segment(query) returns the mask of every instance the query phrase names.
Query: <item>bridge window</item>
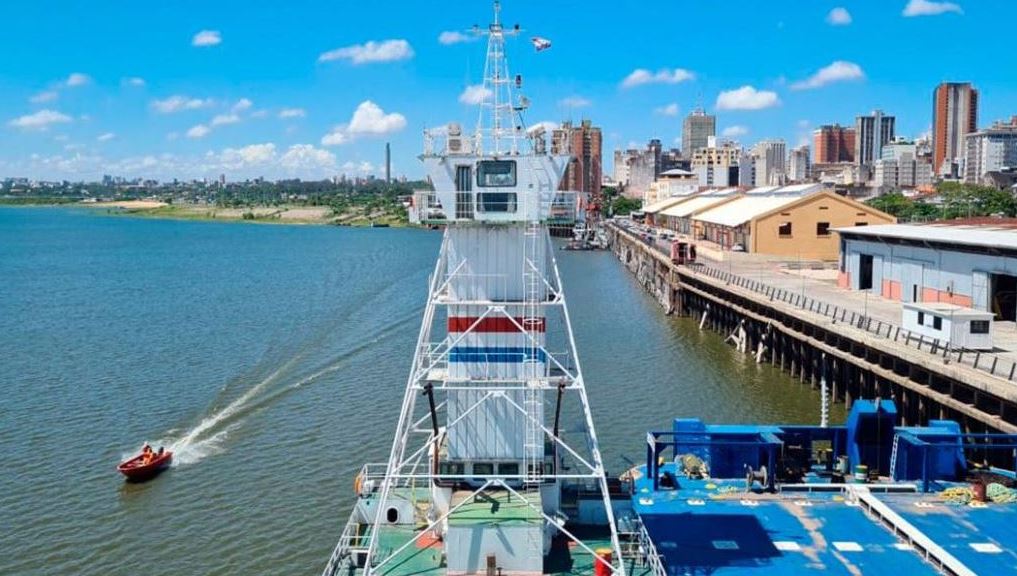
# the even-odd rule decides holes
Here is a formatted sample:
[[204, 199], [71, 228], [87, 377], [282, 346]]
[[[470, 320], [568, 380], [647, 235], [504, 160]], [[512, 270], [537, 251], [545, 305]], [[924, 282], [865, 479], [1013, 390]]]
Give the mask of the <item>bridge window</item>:
[[517, 195], [513, 192], [480, 192], [477, 194], [478, 202], [478, 212], [491, 212], [514, 213], [517, 209]]
[[970, 323], [970, 333], [975, 334], [988, 334], [990, 325], [989, 321], [985, 320], [972, 320]]
[[477, 162], [477, 185], [480, 187], [516, 187], [516, 162], [513, 160], [490, 160]]

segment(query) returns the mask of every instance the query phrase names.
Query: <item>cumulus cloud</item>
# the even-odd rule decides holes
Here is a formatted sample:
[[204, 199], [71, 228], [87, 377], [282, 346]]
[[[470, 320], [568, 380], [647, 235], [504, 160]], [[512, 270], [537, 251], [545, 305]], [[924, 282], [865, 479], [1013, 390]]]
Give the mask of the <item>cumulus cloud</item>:
[[444, 45], [449, 45], [474, 41], [478, 39], [480, 35], [466, 34], [456, 31], [444, 31], [439, 34], [438, 42]]
[[493, 95], [492, 91], [481, 84], [467, 86], [458, 98], [461, 103], [469, 105], [479, 105], [485, 101]]
[[776, 93], [772, 91], [758, 90], [750, 85], [746, 85], [739, 88], [727, 91], [722, 91], [718, 96], [715, 107], [719, 110], [758, 110], [768, 108], [779, 105], [780, 101]]
[[205, 137], [211, 132], [211, 128], [207, 126], [202, 124], [198, 124], [190, 128], [186, 133], [186, 137], [193, 139], [200, 139]]
[[322, 53], [318, 59], [319, 63], [338, 60], [347, 60], [356, 65], [377, 62], [383, 62], [404, 60], [412, 58], [414, 54], [413, 49], [407, 41], [402, 39], [391, 39], [378, 42], [370, 41], [363, 44], [358, 44], [336, 49]]
[[209, 47], [218, 45], [222, 42], [221, 33], [216, 30], [202, 30], [193, 36], [191, 44], [195, 47]]
[[246, 98], [241, 98], [232, 106], [231, 110], [233, 113], [237, 113], [245, 111], [251, 108], [253, 105], [252, 101]]
[[278, 114], [278, 118], [283, 119], [302, 118], [306, 116], [305, 110], [301, 108], [283, 108]]
[[54, 90], [49, 90], [41, 92], [30, 97], [29, 101], [34, 104], [50, 102], [57, 100], [59, 96], [58, 92]]
[[341, 145], [353, 139], [363, 136], [378, 136], [397, 132], [406, 127], [406, 119], [401, 113], [387, 113], [379, 106], [368, 99], [359, 104], [353, 114], [349, 123], [334, 127], [332, 131], [322, 137], [321, 144], [327, 146]]
[[122, 84], [125, 86], [136, 87], [143, 87], [147, 84], [144, 79], [140, 77], [127, 77], [122, 80]]
[[82, 73], [76, 72], [69, 75], [65, 82], [67, 87], [78, 87], [86, 85], [90, 83], [91, 79], [89, 75]]
[[734, 138], [746, 135], [749, 131], [748, 128], [742, 125], [734, 125], [725, 128], [722, 132], [721, 135], [725, 137]]
[[674, 117], [678, 116], [679, 110], [679, 106], [675, 103], [671, 103], [665, 106], [655, 108], [654, 111], [657, 114], [665, 116]]
[[834, 7], [828, 14], [826, 20], [828, 24], [836, 26], [844, 26], [852, 23], [852, 17], [846, 8], [842, 7]]
[[343, 170], [350, 171], [357, 171], [366, 174], [372, 172], [374, 169], [373, 165], [367, 161], [360, 161], [359, 163], [351, 161], [348, 161], [342, 165]]
[[111, 132], [107, 132], [97, 137], [96, 140], [100, 142], [106, 142], [111, 140], [115, 138], [115, 134]]
[[213, 117], [211, 121], [211, 126], [217, 126], [240, 123], [240, 119], [239, 115], [232, 113], [228, 114], [220, 114]]
[[859, 65], [851, 62], [843, 61], [836, 61], [821, 69], [807, 79], [802, 81], [796, 82], [791, 85], [791, 89], [796, 90], [813, 89], [821, 87], [831, 83], [845, 81], [858, 80], [864, 78], [864, 73]]
[[46, 130], [53, 125], [73, 122], [70, 116], [60, 112], [48, 109], [44, 109], [32, 114], [24, 115], [9, 121], [8, 125], [12, 127], [24, 130]]
[[183, 95], [174, 95], [162, 100], [152, 100], [151, 107], [158, 112], [164, 114], [169, 114], [187, 110], [193, 110], [205, 108], [214, 105], [214, 101], [210, 99], [191, 98]]
[[951, 12], [959, 14], [963, 14], [962, 8], [956, 3], [944, 1], [924, 0], [909, 0], [902, 13], [904, 17], [929, 16], [938, 15]]
[[579, 96], [572, 96], [561, 99], [558, 104], [567, 108], [581, 108], [590, 106], [592, 103], [589, 99]]
[[691, 72], [687, 70], [679, 68], [671, 69], [661, 69], [654, 73], [646, 69], [639, 68], [633, 71], [623, 80], [621, 84], [622, 88], [630, 88], [647, 84], [675, 84], [694, 79], [695, 75]]
[[336, 165], [336, 158], [334, 154], [326, 150], [320, 149], [308, 144], [297, 144], [292, 146], [279, 158], [279, 164], [288, 171], [293, 172], [322, 169], [333, 169]]

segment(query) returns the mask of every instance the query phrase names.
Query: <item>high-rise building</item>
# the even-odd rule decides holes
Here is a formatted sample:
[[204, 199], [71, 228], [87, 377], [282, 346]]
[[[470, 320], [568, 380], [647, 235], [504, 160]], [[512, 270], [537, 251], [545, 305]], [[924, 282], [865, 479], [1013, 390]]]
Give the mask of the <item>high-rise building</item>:
[[788, 180], [792, 182], [803, 182], [808, 180], [811, 174], [810, 155], [810, 150], [808, 145], [803, 145], [793, 149], [790, 153], [787, 172]]
[[854, 161], [855, 139], [856, 135], [854, 129], [843, 127], [838, 124], [821, 126], [813, 132], [814, 164], [830, 164]]
[[709, 145], [696, 151], [691, 159], [691, 171], [695, 173], [701, 186], [724, 187], [737, 185], [739, 180], [739, 159], [741, 155], [741, 148], [730, 142], [725, 142], [720, 147], [716, 146], [715, 138], [711, 136]]
[[989, 128], [966, 134], [965, 142], [964, 182], [974, 184], [984, 184], [985, 175], [990, 172], [998, 172], [1008, 168], [1017, 170], [1017, 116], [1013, 116], [1008, 123], [996, 122]]
[[886, 115], [879, 110], [875, 110], [869, 115], [861, 115], [856, 118], [854, 157], [854, 162], [861, 166], [867, 166], [882, 158], [882, 150], [883, 146], [893, 141], [895, 136], [895, 117]]
[[705, 113], [702, 108], [698, 108], [684, 118], [682, 136], [682, 148], [685, 159], [691, 159], [697, 150], [708, 147], [708, 138], [716, 135], [716, 116]]
[[937, 175], [954, 175], [963, 155], [964, 138], [968, 134], [977, 130], [978, 105], [978, 91], [969, 83], [943, 82], [934, 90], [933, 105], [933, 169]]
[[577, 126], [573, 126], [571, 122], [564, 122], [552, 135], [552, 142], [567, 141], [572, 158], [567, 168], [560, 187], [561, 190], [584, 192], [594, 195], [599, 195], [601, 191], [602, 175], [602, 148], [601, 129], [592, 125], [591, 120], [584, 120]]
[[654, 172], [654, 179], [662, 173], [662, 163], [661, 159], [663, 151], [661, 141], [658, 139], [651, 139], [648, 144], [647, 150], [651, 152], [653, 156]]
[[386, 183], [391, 183], [391, 156], [390, 143], [386, 142], [385, 149], [385, 175]]
[[769, 186], [782, 185], [786, 183], [786, 143], [782, 140], [765, 140], [758, 143], [753, 147], [752, 154], [755, 167], [755, 180], [752, 184], [756, 186]]

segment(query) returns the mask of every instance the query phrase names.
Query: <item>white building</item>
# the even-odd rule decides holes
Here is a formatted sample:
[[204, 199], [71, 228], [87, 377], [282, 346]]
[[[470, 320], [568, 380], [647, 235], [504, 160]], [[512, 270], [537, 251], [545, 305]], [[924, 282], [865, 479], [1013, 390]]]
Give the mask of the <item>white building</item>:
[[698, 177], [695, 172], [679, 169], [672, 169], [661, 173], [659, 178], [649, 185], [643, 195], [643, 206], [649, 206], [667, 198], [692, 195], [699, 190]]
[[[787, 158], [786, 143], [782, 140], [764, 140], [753, 147], [752, 155], [755, 169], [754, 180], [751, 184], [757, 186], [782, 185], [787, 181], [786, 158]], [[744, 186], [748, 183], [740, 183]]]
[[986, 173], [1000, 171], [1006, 168], [1017, 168], [1017, 116], [1013, 116], [1009, 123], [996, 122], [989, 128], [965, 135], [965, 159], [964, 182], [972, 184], [983, 184]]
[[802, 182], [808, 180], [811, 175], [810, 148], [806, 144], [792, 150], [789, 156], [788, 169], [787, 175], [790, 182]]
[[741, 153], [741, 148], [732, 142], [724, 142], [721, 146], [716, 146], [716, 139], [711, 137], [709, 141], [709, 146], [698, 150], [694, 153], [691, 162], [691, 171], [696, 174], [699, 186], [710, 187], [727, 187], [735, 184], [734, 177], [738, 172], [739, 160]]

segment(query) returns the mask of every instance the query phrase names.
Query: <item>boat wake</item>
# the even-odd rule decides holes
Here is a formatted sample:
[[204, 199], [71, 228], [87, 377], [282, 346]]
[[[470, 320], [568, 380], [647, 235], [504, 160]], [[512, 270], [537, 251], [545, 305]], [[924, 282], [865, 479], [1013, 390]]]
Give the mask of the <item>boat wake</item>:
[[[226, 442], [232, 432], [241, 427], [248, 417], [274, 403], [284, 396], [343, 368], [349, 360], [393, 334], [407, 324], [415, 321], [420, 314], [417, 310], [405, 317], [397, 320], [376, 333], [374, 337], [328, 360], [309, 373], [299, 365], [308, 352], [299, 352], [231, 401], [224, 399], [233, 391], [235, 381], [224, 386], [209, 412], [196, 425], [181, 433], [172, 430], [163, 438], [150, 444], [156, 447], [163, 446], [174, 452], [173, 467], [183, 466], [197, 463], [207, 457], [222, 453], [226, 448]], [[215, 408], [225, 402], [225, 406]]]

